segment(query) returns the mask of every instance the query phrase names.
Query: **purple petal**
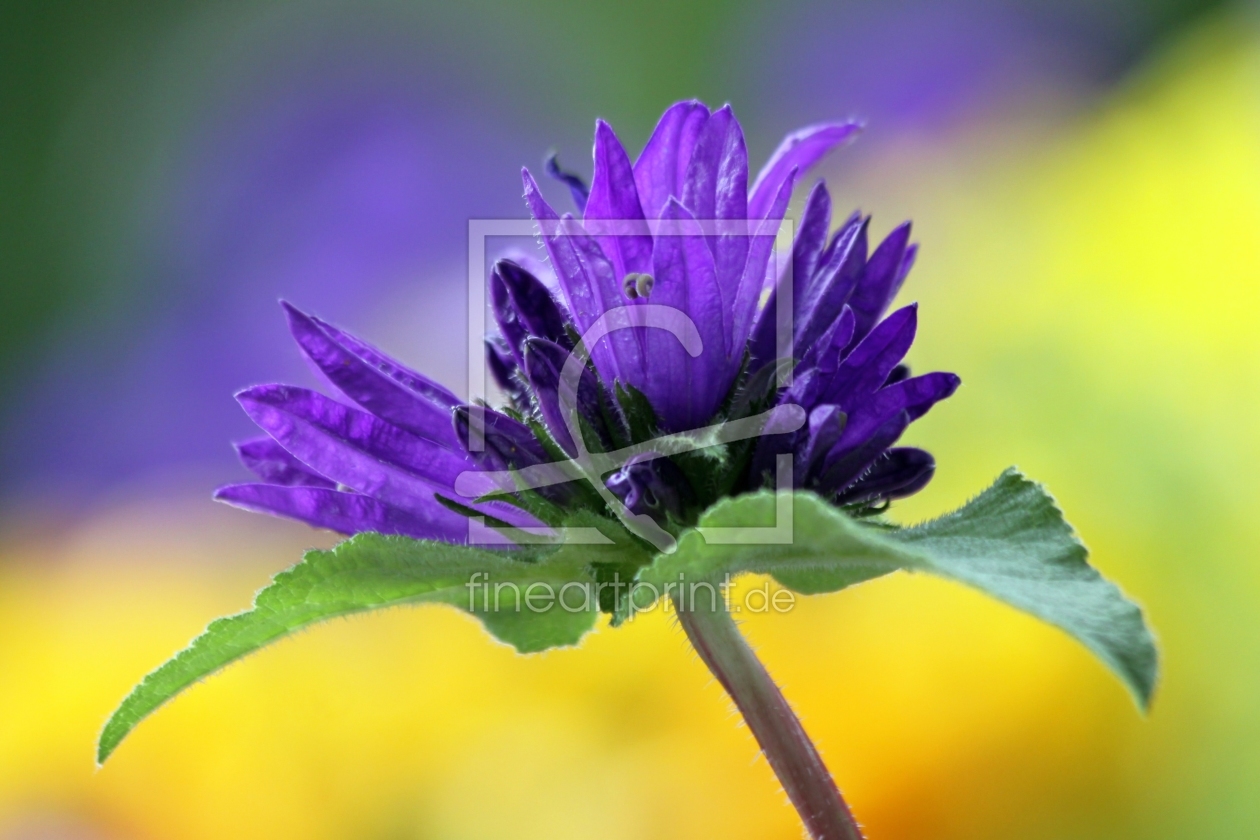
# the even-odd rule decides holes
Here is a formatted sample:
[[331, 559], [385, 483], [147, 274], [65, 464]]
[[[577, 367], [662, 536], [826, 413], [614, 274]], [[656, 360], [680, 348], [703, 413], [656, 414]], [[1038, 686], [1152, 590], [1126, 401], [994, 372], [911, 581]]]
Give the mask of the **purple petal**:
[[296, 459], [286, 450], [270, 437], [262, 437], [238, 443], [235, 446], [242, 464], [265, 482], [278, 485], [335, 488], [336, 483], [318, 474]]
[[885, 387], [909, 378], [910, 374], [910, 369], [908, 365], [904, 364], [899, 364], [891, 371], [887, 379], [884, 383]]
[[904, 357], [913, 343], [917, 327], [917, 304], [911, 304], [890, 315], [856, 345], [840, 365], [822, 397], [826, 401], [851, 406], [864, 399], [885, 384], [892, 372]]
[[681, 203], [692, 215], [707, 227], [716, 220], [733, 229], [721, 229], [706, 238], [714, 257], [718, 281], [726, 306], [733, 306], [739, 282], [743, 274], [748, 251], [747, 232], [747, 154], [741, 127], [728, 104], [712, 114], [698, 140], [686, 172]]
[[881, 317], [896, 295], [905, 276], [901, 271], [910, 234], [911, 223], [907, 222], [894, 229], [875, 250], [867, 264], [863, 278], [855, 290], [850, 303], [857, 319], [857, 329], [856, 334], [859, 338], [866, 335]]
[[502, 338], [495, 336], [484, 339], [487, 364], [496, 383], [512, 400], [514, 405], [528, 404], [526, 390], [518, 375], [518, 364]]
[[634, 174], [641, 206], [648, 219], [659, 219], [670, 197], [680, 198], [687, 169], [698, 138], [709, 118], [709, 109], [697, 100], [675, 103], [662, 116], [647, 144], [634, 165]]
[[324, 528], [348, 535], [363, 532], [374, 532], [463, 544], [468, 538], [468, 520], [434, 501], [424, 506], [423, 511], [409, 512], [383, 503], [366, 495], [324, 488], [288, 487], [265, 484], [236, 484], [216, 490], [215, 499], [249, 511], [265, 513], [298, 520], [318, 528]]
[[517, 319], [529, 335], [545, 338], [567, 347], [572, 344], [566, 329], [569, 319], [545, 284], [532, 273], [517, 263], [510, 260], [498, 260], [493, 270], [503, 283], [515, 309]]
[[474, 467], [465, 454], [445, 449], [367, 413], [336, 402], [315, 392], [290, 386], [271, 385], [249, 388], [236, 396], [250, 418], [299, 460], [332, 480], [387, 503], [414, 512], [421, 510], [435, 488], [451, 488], [457, 475]]
[[797, 447], [797, 455], [794, 467], [796, 474], [795, 480], [799, 484], [805, 482], [808, 478], [821, 464], [822, 459], [831, 449], [840, 437], [847, 419], [840, 407], [835, 405], [822, 405], [815, 408], [809, 413], [807, 437], [803, 446]]
[[[570, 217], [561, 220], [543, 198], [529, 172], [523, 169], [526, 200], [535, 219], [544, 227], [542, 238], [579, 333], [586, 333], [592, 324], [610, 309], [630, 304], [611, 265], [596, 242]], [[589, 348], [592, 360], [606, 382], [618, 380], [639, 386], [644, 377], [643, 355], [637, 330], [615, 330]]]
[[[734, 304], [734, 315], [728, 355], [734, 358], [741, 357], [752, 333], [754, 321], [757, 317], [757, 309], [771, 273], [770, 258], [774, 251], [775, 240], [787, 208], [795, 182], [794, 170], [781, 186], [775, 202], [768, 214], [761, 222], [752, 238]], [[769, 316], [773, 321], [775, 311], [768, 306]], [[770, 305], [774, 302], [771, 296]]]
[[797, 319], [795, 324], [794, 343], [798, 356], [815, 343], [840, 314], [861, 277], [866, 263], [867, 249], [866, 231], [868, 226], [864, 220], [861, 224], [848, 228], [843, 239], [835, 246], [833, 257], [820, 272], [816, 281], [807, 291], [805, 300], [796, 302]]
[[[699, 427], [711, 419], [735, 372], [727, 357], [730, 310], [723, 305], [712, 256], [702, 236], [697, 234], [656, 236], [653, 258], [655, 282], [649, 303], [671, 307], [689, 317], [698, 329], [703, 345], [702, 353], [694, 359], [685, 350], [679, 338], [660, 328], [644, 329], [645, 354], [652, 362], [652, 372], [641, 388], [656, 411], [664, 431], [679, 431]], [[680, 222], [683, 228], [694, 222], [689, 213], [674, 199], [665, 207], [664, 220]]]
[[[489, 408], [481, 407], [483, 420], [482, 429], [484, 446], [480, 451], [470, 453], [470, 457], [482, 468], [488, 470], [521, 469], [553, 461], [530, 427], [506, 415]], [[565, 504], [574, 495], [571, 483], [562, 480], [564, 475], [556, 468], [547, 468], [541, 475], [548, 482], [537, 491], [543, 496], [560, 504]], [[454, 425], [461, 440], [469, 440], [471, 406], [457, 407], [454, 413]], [[500, 513], [495, 513], [501, 518], [510, 518]]]
[[778, 186], [789, 171], [794, 168], [803, 173], [815, 164], [826, 154], [840, 144], [852, 139], [862, 127], [861, 123], [849, 121], [821, 124], [806, 127], [786, 136], [759, 174], [752, 188], [748, 208], [749, 218], [763, 218], [771, 204]]
[[729, 104], [712, 113], [697, 141], [687, 168], [682, 188], [681, 204], [696, 218], [707, 221], [716, 219], [747, 220], [747, 154], [741, 127]]
[[803, 301], [811, 279], [818, 269], [829, 231], [831, 212], [831, 202], [829, 193], [824, 182], [819, 181], [811, 191], [805, 204], [793, 249], [792, 262], [794, 300]]
[[902, 412], [908, 413], [910, 421], [921, 416], [935, 403], [952, 395], [960, 383], [959, 377], [951, 373], [931, 373], [901, 381], [879, 390], [864, 404], [850, 413], [849, 422], [837, 446], [843, 449], [854, 447], [874, 433], [878, 428]]
[[901, 435], [911, 422], [906, 411], [898, 411], [873, 428], [868, 436], [855, 445], [846, 445], [844, 441], [851, 423], [823, 461], [822, 472], [815, 485], [821, 494], [828, 495], [839, 493], [861, 476]]
[[614, 265], [616, 278], [623, 278], [629, 272], [651, 272], [652, 240], [639, 199], [632, 165], [622, 145], [611, 127], [602, 120], [597, 120], [594, 153], [594, 173], [590, 198], [583, 218], [587, 220], [612, 220], [614, 230], [604, 233], [597, 230], [595, 238]]
[[894, 448], [889, 450], [858, 479], [836, 499], [841, 504], [878, 500], [903, 498], [918, 492], [929, 483], [935, 472], [935, 460], [931, 454], [919, 448]]
[[[749, 473], [754, 486], [760, 486], [763, 475], [775, 476], [776, 455], [795, 452], [806, 439], [809, 429], [798, 429], [792, 432], [777, 434], [764, 434], [758, 439]], [[816, 405], [819, 382], [818, 370], [808, 369], [794, 379], [793, 384], [779, 396], [778, 403], [799, 405], [807, 409]], [[804, 478], [803, 472], [794, 477], [798, 487]]]
[[831, 379], [837, 371], [841, 354], [851, 341], [855, 326], [855, 319], [851, 310], [846, 304], [842, 309], [840, 315], [815, 344], [806, 350], [801, 361], [803, 367], [816, 367], [826, 384], [820, 388], [820, 393], [826, 393], [831, 386]]
[[807, 294], [810, 289], [815, 287], [821, 279], [834, 269], [836, 259], [842, 255], [842, 244], [849, 242], [855, 230], [865, 221], [860, 211], [854, 211], [836, 231], [820, 255], [814, 272], [807, 285]]
[[521, 321], [517, 309], [506, 284], [496, 265], [490, 277], [491, 306], [505, 346], [517, 365], [521, 362], [524, 342], [528, 336], [528, 330]]
[[918, 251], [918, 244], [911, 244], [907, 248], [903, 257], [901, 265], [899, 269], [897, 278], [893, 284], [899, 289], [904, 280], [914, 265]]
[[[484, 449], [469, 454], [479, 465], [487, 469], [498, 470], [510, 468], [516, 469], [547, 462], [551, 460], [528, 426], [502, 413], [486, 407], [482, 407]], [[454, 427], [461, 442], [469, 440], [471, 406], [463, 405], [454, 410]]]
[[750, 370], [755, 371], [774, 360], [778, 354], [777, 341], [777, 290], [772, 292], [765, 305], [758, 314], [754, 322], [748, 340], [748, 351], [751, 359]]
[[310, 316], [310, 320], [326, 333], [329, 338], [383, 374], [428, 400], [449, 408], [459, 404], [460, 400], [448, 389], [424, 375], [412, 370], [373, 346], [346, 333], [314, 316]]
[[658, 453], [643, 453], [632, 457], [606, 480], [606, 487], [622, 501], [633, 514], [652, 516], [660, 525], [667, 525], [670, 517], [681, 519], [686, 508], [695, 503], [695, 492], [685, 474], [668, 457], [655, 457]]
[[[527, 343], [525, 355], [525, 369], [536, 396], [546, 424], [554, 439], [573, 457], [577, 451], [567, 425], [562, 380], [564, 367], [571, 354], [569, 350], [552, 342], [535, 338]], [[572, 406], [593, 430], [599, 433], [604, 433], [599, 386], [593, 373], [583, 364], [575, 392], [567, 398], [574, 402]], [[605, 434], [601, 434], [605, 447], [610, 446], [610, 441]]]
[[[749, 169], [746, 145], [741, 125], [734, 115], [730, 105], [725, 105], [711, 117], [708, 126], [724, 125], [721, 141], [719, 162], [714, 193], [714, 218], [744, 224], [750, 217], [748, 213], [748, 189]], [[777, 195], [778, 189], [771, 193]]]
[[288, 316], [291, 332], [304, 353], [334, 386], [373, 414], [438, 444], [453, 448], [457, 446], [450, 429], [448, 406], [425, 397], [351, 351], [337, 341], [313, 319], [289, 304], [281, 302]]

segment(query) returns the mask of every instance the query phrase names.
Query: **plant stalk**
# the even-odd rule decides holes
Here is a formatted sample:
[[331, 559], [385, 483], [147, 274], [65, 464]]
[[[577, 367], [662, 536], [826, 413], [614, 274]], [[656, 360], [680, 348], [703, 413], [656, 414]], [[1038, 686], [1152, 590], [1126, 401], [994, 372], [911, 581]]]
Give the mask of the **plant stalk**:
[[702, 660], [733, 700], [750, 728], [813, 840], [862, 840], [862, 834], [840, 792], [817, 751], [781, 692], [738, 630], [724, 604], [681, 603], [675, 598], [675, 609], [685, 633]]

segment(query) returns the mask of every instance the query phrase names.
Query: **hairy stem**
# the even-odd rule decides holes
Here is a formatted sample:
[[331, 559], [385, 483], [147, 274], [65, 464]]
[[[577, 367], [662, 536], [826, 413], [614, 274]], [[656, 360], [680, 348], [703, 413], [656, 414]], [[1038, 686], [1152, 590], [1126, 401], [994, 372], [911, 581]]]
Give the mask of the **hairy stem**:
[[862, 840], [862, 834], [824, 763], [785, 698], [739, 632], [724, 604], [682, 603], [675, 599], [676, 611], [684, 631], [701, 658], [735, 703], [753, 733], [813, 840]]

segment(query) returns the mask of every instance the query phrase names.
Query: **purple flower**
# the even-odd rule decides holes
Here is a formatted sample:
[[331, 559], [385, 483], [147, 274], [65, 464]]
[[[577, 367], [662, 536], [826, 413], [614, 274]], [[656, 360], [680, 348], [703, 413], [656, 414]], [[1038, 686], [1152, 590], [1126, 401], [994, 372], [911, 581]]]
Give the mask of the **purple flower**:
[[[469, 521], [438, 498], [457, 499], [453, 484], [461, 473], [482, 469], [520, 468], [549, 459], [527, 426], [505, 415], [486, 410], [485, 449], [472, 455], [465, 447], [468, 408], [451, 392], [365, 343], [285, 303], [291, 330], [304, 354], [334, 387], [358, 407], [301, 388], [279, 385], [254, 386], [237, 394], [238, 402], [269, 437], [238, 445], [242, 460], [264, 483], [234, 484], [218, 489], [216, 498], [247, 509], [281, 515], [347, 534], [371, 531], [452, 542], [467, 541]], [[513, 525], [538, 525], [537, 520], [500, 501], [480, 506], [481, 512]]]
[[[560, 524], [564, 510], [578, 507], [613, 516], [600, 495], [581, 481], [554, 481], [528, 495], [503, 476], [591, 452], [611, 453], [637, 444], [639, 453], [601, 480], [632, 514], [650, 516], [667, 528], [683, 528], [721, 496], [758, 488], [770, 476], [776, 455], [791, 454], [796, 484], [859, 510], [917, 491], [930, 479], [935, 463], [923, 450], [892, 448], [906, 427], [959, 384], [952, 373], [910, 377], [901, 362], [914, 337], [916, 310], [911, 306], [882, 318], [915, 258], [905, 224], [867, 256], [867, 219], [853, 217], [829, 238], [830, 199], [822, 183], [811, 192], [791, 254], [794, 382], [777, 392], [767, 364], [775, 359], [777, 295], [788, 288], [774, 272], [773, 246], [799, 173], [859, 130], [855, 122], [822, 124], [789, 135], [750, 186], [743, 133], [729, 106], [713, 111], [693, 100], [669, 108], [634, 164], [607, 123], [597, 122], [591, 186], [549, 160], [548, 171], [567, 185], [583, 217], [556, 213], [525, 170], [525, 200], [537, 224], [561, 300], [536, 275], [514, 261], [500, 260], [492, 271], [489, 289], [499, 332], [486, 340], [489, 367], [512, 404], [499, 410], [464, 404], [445, 388], [337, 328], [285, 304], [291, 330], [302, 351], [346, 401], [277, 384], [246, 389], [237, 399], [268, 437], [240, 444], [241, 459], [263, 482], [225, 486], [216, 497], [241, 507], [290, 517], [345, 533], [373, 531], [454, 542], [468, 541], [468, 517], [477, 515], [502, 528]], [[655, 437], [746, 417], [777, 404], [793, 403], [807, 410], [808, 424], [794, 432], [730, 444], [726, 458], [691, 452], [667, 455], [644, 450]], [[468, 472], [483, 479], [474, 498], [456, 491], [457, 479]], [[569, 363], [579, 345], [590, 361]]]
[[[883, 318], [913, 264], [918, 249], [910, 243], [910, 223], [901, 224], [869, 255], [867, 243], [868, 218], [852, 216], [830, 238], [830, 195], [821, 181], [809, 195], [792, 252], [793, 328], [794, 356], [799, 359], [793, 384], [780, 395], [780, 402], [798, 403], [809, 412], [806, 426], [791, 434], [768, 436], [759, 441], [750, 477], [754, 485], [772, 469], [774, 455], [792, 453], [794, 483], [843, 504], [871, 506], [918, 492], [930, 481], [936, 464], [930, 454], [920, 449], [891, 448], [912, 421], [922, 416], [936, 403], [953, 394], [961, 381], [952, 373], [932, 373], [912, 378], [903, 360], [913, 341], [917, 326], [917, 305], [909, 305]], [[775, 299], [771, 300], [764, 310], [749, 345], [754, 369], [775, 358]]]
[[[618, 307], [668, 306], [686, 315], [698, 328], [704, 349], [694, 359], [677, 337], [662, 329], [639, 328], [611, 333], [590, 348], [595, 368], [608, 386], [618, 382], [641, 391], [653, 405], [661, 430], [671, 432], [698, 428], [711, 421], [738, 375], [767, 279], [773, 242], [799, 173], [857, 133], [859, 125], [851, 122], [814, 125], [788, 136], [749, 187], [748, 160], [742, 130], [729, 105], [712, 112], [702, 103], [680, 102], [666, 111], [636, 162], [632, 162], [611, 127], [601, 120], [596, 125], [593, 176], [580, 220], [556, 212], [543, 197], [528, 169], [523, 173], [526, 201], [540, 228], [547, 254], [578, 333], [585, 334], [603, 314]], [[573, 189], [574, 176], [554, 170]]]

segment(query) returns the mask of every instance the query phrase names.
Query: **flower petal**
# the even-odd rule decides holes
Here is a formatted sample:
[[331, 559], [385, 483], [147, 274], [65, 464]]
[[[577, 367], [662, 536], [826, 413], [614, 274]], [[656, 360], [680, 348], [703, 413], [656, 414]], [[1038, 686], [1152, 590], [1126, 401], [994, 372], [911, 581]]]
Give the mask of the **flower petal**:
[[651, 376], [640, 387], [654, 408], [664, 431], [682, 431], [704, 425], [712, 416], [730, 384], [737, 366], [729, 363], [727, 355], [730, 310], [724, 306], [712, 256], [702, 236], [695, 232], [694, 219], [680, 203], [672, 199], [665, 208], [664, 220], [679, 223], [656, 237], [653, 258], [655, 282], [650, 298], [650, 303], [671, 307], [691, 319], [699, 331], [704, 348], [698, 357], [691, 357], [676, 336], [661, 328], [646, 328], [643, 332], [646, 357], [652, 360]]
[[[523, 170], [526, 200], [535, 219], [540, 225], [543, 240], [578, 332], [584, 334], [597, 319], [613, 308], [629, 305], [613, 267], [595, 241], [570, 216], [560, 219], [542, 196], [528, 170]], [[612, 331], [589, 348], [595, 366], [607, 384], [619, 380], [640, 386], [644, 376], [643, 355], [636, 329]]]
[[931, 454], [919, 448], [894, 448], [889, 450], [880, 458], [855, 482], [841, 493], [837, 500], [840, 504], [902, 498], [916, 493], [929, 483], [935, 472], [935, 460]]
[[697, 99], [676, 103], [664, 113], [634, 166], [634, 175], [641, 205], [647, 219], [659, 219], [670, 197], [681, 198], [684, 179], [699, 135], [709, 118], [709, 109]]
[[451, 488], [457, 475], [474, 467], [466, 455], [442, 447], [373, 416], [303, 388], [269, 384], [248, 389], [236, 395], [239, 403], [256, 423], [299, 460], [334, 481], [410, 512], [421, 510], [435, 488]]
[[448, 448], [456, 447], [449, 419], [449, 407], [407, 387], [396, 378], [390, 376], [338, 342], [313, 319], [286, 302], [281, 302], [288, 316], [291, 331], [303, 352], [334, 386], [371, 413], [404, 429]]
[[681, 204], [707, 229], [715, 222], [723, 223], [723, 227], [711, 233], [705, 240], [713, 254], [718, 282], [726, 307], [732, 307], [748, 254], [747, 193], [748, 169], [747, 154], [742, 130], [730, 106], [726, 105], [712, 113], [697, 142], [684, 180]]
[[292, 486], [303, 486], [335, 488], [336, 483], [320, 475], [295, 458], [271, 437], [261, 437], [235, 444], [240, 460], [245, 467], [269, 484]]
[[268, 484], [237, 484], [223, 487], [215, 492], [215, 499], [249, 511], [271, 514], [301, 521], [318, 528], [324, 528], [348, 535], [367, 531], [455, 543], [467, 542], [469, 528], [467, 519], [446, 508], [435, 500], [426, 505], [423, 513], [407, 512], [362, 494], [346, 492], [326, 488], [277, 486]]
[[[781, 454], [793, 453], [807, 440], [808, 428], [799, 428], [794, 431], [776, 434], [764, 433], [758, 438], [749, 470], [750, 487], [761, 486], [764, 477], [774, 478], [776, 457]], [[817, 369], [805, 369], [778, 398], [778, 405], [795, 404], [807, 410], [817, 405], [817, 395], [820, 378]], [[804, 473], [793, 478], [799, 487]]]
[[495, 263], [494, 273], [502, 282], [515, 310], [517, 319], [529, 335], [545, 338], [567, 347], [572, 345], [566, 329], [569, 319], [546, 285], [532, 273], [514, 261], [503, 259]]
[[843, 350], [850, 345], [855, 326], [855, 318], [847, 303], [842, 309], [840, 315], [820, 338], [809, 348], [805, 350], [801, 363], [802, 367], [808, 368], [812, 367], [817, 369], [825, 386], [820, 386], [820, 394], [825, 392], [838, 368]]
[[[773, 274], [770, 263], [777, 235], [787, 208], [795, 182], [794, 170], [781, 186], [775, 202], [767, 215], [758, 226], [755, 235], [751, 237], [747, 257], [734, 302], [734, 314], [728, 357], [741, 358], [750, 338], [757, 315], [757, 310], [769, 279]], [[767, 306], [772, 320], [774, 316], [774, 310]]]
[[[546, 424], [553, 437], [569, 455], [575, 456], [577, 451], [567, 423], [561, 381], [565, 365], [571, 354], [569, 350], [545, 339], [532, 338], [527, 343], [525, 354], [525, 368]], [[612, 445], [606, 431], [601, 408], [600, 387], [594, 374], [582, 364], [576, 392], [570, 396], [576, 404], [569, 407], [577, 410], [580, 417], [602, 438], [606, 449]]]
[[763, 218], [771, 205], [774, 195], [786, 174], [793, 168], [803, 173], [810, 168], [835, 147], [854, 138], [863, 126], [859, 121], [845, 121], [808, 126], [786, 136], [759, 174], [752, 188], [748, 206], [749, 218]]
[[505, 348], [518, 366], [521, 362], [524, 342], [529, 332], [521, 321], [517, 308], [496, 265], [490, 276], [490, 289], [491, 305]]
[[862, 279], [855, 290], [850, 302], [857, 319], [856, 335], [859, 339], [867, 334], [874, 326], [895, 297], [905, 276], [901, 271], [910, 234], [911, 224], [907, 222], [894, 229], [875, 250], [868, 262]]
[[622, 145], [611, 127], [602, 120], [597, 120], [594, 153], [594, 173], [590, 197], [584, 215], [585, 220], [609, 220], [612, 231], [604, 232], [595, 226], [595, 239], [613, 264], [618, 280], [631, 272], [651, 272], [652, 240], [639, 199], [632, 165]]
[[917, 304], [911, 304], [890, 315], [856, 345], [840, 365], [822, 395], [822, 400], [850, 407], [874, 393], [885, 384], [892, 372], [904, 357], [913, 343], [917, 327]]
[[[516, 469], [547, 462], [551, 460], [529, 427], [513, 418], [482, 405], [482, 431], [484, 447], [476, 452], [471, 452], [470, 456], [479, 466], [489, 470]], [[454, 426], [461, 443], [469, 440], [472, 407], [464, 405], [454, 409]]]
[[819, 340], [839, 315], [860, 279], [865, 266], [867, 253], [866, 220], [843, 231], [834, 247], [832, 257], [819, 273], [816, 280], [807, 290], [804, 301], [796, 301], [796, 314], [794, 344], [798, 357]]
[[590, 190], [583, 179], [579, 176], [560, 167], [557, 154], [552, 153], [544, 160], [544, 169], [548, 176], [563, 183], [568, 187], [570, 194], [579, 213], [585, 212]]
[[742, 129], [730, 106], [726, 105], [712, 113], [699, 136], [687, 167], [682, 187], [681, 203], [695, 218], [705, 221], [720, 219], [727, 220], [747, 220], [747, 155]]
[[515, 405], [528, 405], [528, 396], [523, 382], [518, 375], [519, 368], [516, 360], [503, 339], [497, 335], [484, 339], [487, 365], [496, 383]]
[[796, 446], [796, 457], [794, 465], [796, 481], [807, 482], [810, 476], [821, 468], [823, 458], [831, 449], [840, 437], [848, 417], [837, 405], [821, 405], [810, 411], [808, 419], [808, 431], [804, 444]]
[[837, 445], [842, 451], [856, 446], [874, 434], [877, 429], [902, 412], [907, 412], [910, 421], [921, 416], [934, 404], [952, 395], [961, 381], [955, 374], [937, 372], [910, 378], [881, 389], [862, 405], [851, 412], [848, 423]]
[[871, 430], [869, 436], [855, 445], [849, 446], [844, 443], [844, 433], [823, 461], [822, 472], [815, 485], [820, 493], [827, 496], [841, 492], [859, 478], [901, 435], [912, 421], [903, 409], [886, 418]]
[[824, 182], [819, 181], [809, 194], [802, 214], [793, 249], [792, 262], [794, 300], [803, 300], [811, 279], [818, 269], [829, 231], [831, 212], [831, 202], [829, 193]]
[[374, 347], [314, 316], [307, 316], [332, 340], [386, 376], [396, 381], [426, 399], [448, 408], [460, 403], [460, 399], [448, 389], [426, 376], [411, 369]]

